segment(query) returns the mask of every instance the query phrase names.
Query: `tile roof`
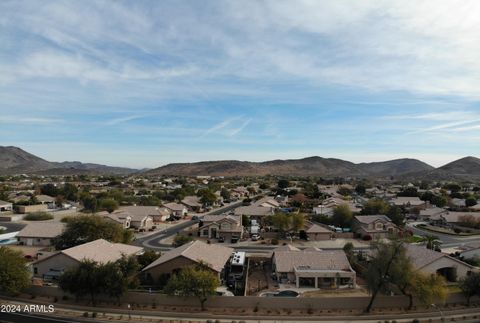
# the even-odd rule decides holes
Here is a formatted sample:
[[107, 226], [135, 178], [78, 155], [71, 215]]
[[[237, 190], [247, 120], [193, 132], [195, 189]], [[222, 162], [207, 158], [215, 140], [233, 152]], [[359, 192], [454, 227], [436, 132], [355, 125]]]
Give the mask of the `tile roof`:
[[138, 254], [142, 252], [143, 248], [126, 244], [116, 243], [112, 243], [103, 239], [100, 239], [90, 242], [61, 251], [64, 254], [79, 261], [86, 259], [92, 260], [102, 264], [119, 260], [124, 255], [129, 256]]
[[316, 224], [312, 224], [306, 231], [306, 233], [332, 233], [332, 231], [321, 226]]
[[234, 250], [234, 249], [215, 244], [209, 244], [199, 241], [192, 241], [179, 247], [171, 250], [162, 255], [162, 256], [142, 270], [145, 271], [160, 265], [178, 257], [182, 256], [195, 262], [199, 262], [201, 261], [209, 264], [214, 271], [221, 272]]
[[365, 224], [369, 224], [374, 222], [378, 220], [389, 222], [391, 222], [391, 221], [387, 216], [383, 215], [364, 215], [360, 216], [355, 216], [354, 218], [358, 220], [361, 223]]
[[314, 270], [329, 270], [348, 271], [352, 271], [350, 264], [345, 254], [342, 250], [304, 250], [300, 251], [274, 251], [274, 259], [277, 272], [293, 272], [297, 269], [304, 269], [306, 268]]
[[17, 235], [17, 237], [42, 238], [52, 238], [56, 237], [62, 233], [65, 227], [65, 224], [60, 222], [37, 222], [33, 223], [28, 223]]
[[236, 215], [245, 215], [260, 216], [264, 216], [268, 215], [273, 214], [273, 208], [269, 207], [264, 207], [256, 206], [250, 205], [252, 206], [245, 206], [236, 208], [234, 212], [235, 212]]
[[407, 255], [412, 262], [415, 268], [420, 269], [433, 262], [443, 257], [449, 257], [445, 254], [432, 250], [428, 249], [423, 245], [421, 246], [417, 245], [407, 244], [406, 247]]

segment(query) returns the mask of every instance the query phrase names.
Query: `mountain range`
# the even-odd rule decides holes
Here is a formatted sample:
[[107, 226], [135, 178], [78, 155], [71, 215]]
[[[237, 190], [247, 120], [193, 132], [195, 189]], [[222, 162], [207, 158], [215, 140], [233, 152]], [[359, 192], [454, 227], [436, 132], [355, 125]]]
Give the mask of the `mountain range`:
[[147, 171], [146, 175], [174, 175], [195, 176], [199, 175], [222, 176], [261, 176], [268, 175], [301, 176], [346, 177], [381, 178], [391, 177], [399, 179], [458, 180], [480, 180], [480, 159], [473, 157], [466, 157], [437, 168], [416, 159], [410, 159], [406, 158], [380, 162], [360, 163], [356, 164], [345, 160], [331, 158], [313, 157], [288, 160], [277, 160], [262, 162], [254, 162], [230, 160], [220, 161], [210, 161], [191, 163], [176, 163], [167, 165]]
[[17, 147], [10, 146], [6, 147], [0, 146], [0, 174], [31, 174], [54, 175], [91, 174], [129, 174], [137, 172], [146, 175], [170, 175], [193, 176], [205, 175], [214, 176], [262, 176], [269, 175], [292, 176], [347, 177], [378, 178], [390, 178], [410, 180], [418, 179], [439, 180], [480, 180], [480, 159], [473, 157], [465, 157], [447, 164], [439, 168], [435, 168], [419, 160], [406, 158], [380, 162], [356, 163], [334, 158], [311, 157], [300, 159], [276, 160], [261, 162], [253, 162], [233, 160], [211, 161], [188, 163], [174, 163], [153, 169], [140, 171], [134, 169], [79, 162], [50, 162], [27, 152]]
[[47, 161], [39, 157], [25, 151], [17, 147], [9, 146], [0, 146], [0, 174], [4, 175], [11, 174], [28, 174], [51, 175], [95, 174], [127, 174], [136, 172], [138, 170], [119, 167], [114, 167], [97, 164], [87, 163], [82, 163], [77, 161], [55, 162]]

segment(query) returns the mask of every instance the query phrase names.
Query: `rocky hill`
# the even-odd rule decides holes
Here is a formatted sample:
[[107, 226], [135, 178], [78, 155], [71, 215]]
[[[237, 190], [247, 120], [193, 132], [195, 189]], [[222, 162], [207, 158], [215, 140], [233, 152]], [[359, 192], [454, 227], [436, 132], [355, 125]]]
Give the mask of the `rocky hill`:
[[87, 163], [82, 163], [77, 161], [73, 162], [50, 162], [27, 152], [17, 147], [11, 146], [0, 146], [0, 174], [32, 174], [55, 175], [91, 174], [126, 174], [135, 172], [137, 170], [118, 167], [112, 167], [103, 165]]
[[399, 176], [415, 172], [420, 172], [433, 170], [433, 167], [418, 160], [412, 159], [402, 159], [383, 162], [356, 164], [345, 160], [330, 158], [314, 157], [302, 158], [304, 159], [277, 160], [262, 162], [253, 162], [229, 160], [225, 161], [212, 161], [192, 163], [170, 164], [154, 169], [147, 171], [146, 175], [173, 175], [196, 176], [200, 175], [221, 176], [262, 176], [266, 175], [303, 176], [344, 177], [348, 176], [365, 177], [376, 177]]

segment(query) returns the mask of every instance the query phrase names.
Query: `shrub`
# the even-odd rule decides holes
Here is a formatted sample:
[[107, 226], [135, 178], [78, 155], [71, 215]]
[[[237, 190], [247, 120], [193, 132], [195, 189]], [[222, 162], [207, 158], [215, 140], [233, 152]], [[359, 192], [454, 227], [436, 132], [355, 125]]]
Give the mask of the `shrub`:
[[89, 317], [89, 313], [88, 312], [84, 312], [83, 314], [83, 318], [84, 317], [88, 318]]
[[271, 244], [274, 245], [278, 245], [279, 243], [278, 239], [273, 238], [272, 240], [271, 238]]
[[33, 213], [27, 214], [24, 218], [25, 220], [30, 221], [41, 221], [50, 220], [54, 218], [53, 215], [50, 214], [45, 212], [35, 212]]
[[364, 241], [371, 241], [372, 240], [372, 236], [370, 235], [364, 235], [363, 238]]

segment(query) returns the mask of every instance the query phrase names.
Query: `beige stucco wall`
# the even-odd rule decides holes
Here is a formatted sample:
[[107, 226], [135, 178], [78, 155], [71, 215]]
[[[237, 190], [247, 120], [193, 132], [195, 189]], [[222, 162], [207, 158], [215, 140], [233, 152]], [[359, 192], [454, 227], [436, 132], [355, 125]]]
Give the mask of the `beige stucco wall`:
[[315, 241], [330, 240], [331, 236], [332, 238], [332, 233], [307, 233], [309, 240]]
[[48, 238], [35, 238], [19, 237], [17, 236], [18, 241], [22, 243], [27, 246], [51, 246], [52, 244], [52, 239]]
[[470, 268], [470, 267], [452, 259], [447, 257], [443, 257], [426, 266], [419, 270], [425, 273], [436, 273], [438, 269], [440, 269], [446, 267], [452, 267], [456, 268], [457, 275], [457, 279], [460, 279], [466, 276], [468, 271], [472, 271], [475, 269]]
[[18, 213], [24, 214], [25, 213], [30, 213], [43, 211], [47, 211], [48, 209], [48, 205], [44, 204], [40, 204], [36, 205], [25, 205], [27, 206], [20, 205], [16, 206]]
[[47, 273], [51, 268], [59, 269], [61, 268], [66, 269], [78, 266], [79, 262], [61, 253], [57, 254], [37, 263], [33, 263], [32, 266], [34, 269], [37, 268], [37, 273], [33, 276], [39, 277], [43, 277], [43, 275]]

